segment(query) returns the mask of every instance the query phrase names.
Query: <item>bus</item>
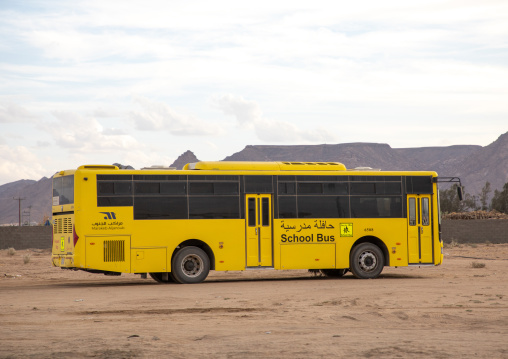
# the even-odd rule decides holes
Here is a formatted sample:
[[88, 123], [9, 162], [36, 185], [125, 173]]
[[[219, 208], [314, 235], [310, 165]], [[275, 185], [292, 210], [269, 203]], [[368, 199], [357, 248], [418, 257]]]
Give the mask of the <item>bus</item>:
[[443, 242], [440, 235], [440, 218], [438, 182], [461, 182], [457, 177], [441, 178], [433, 171], [383, 171], [370, 168], [348, 169], [340, 162], [246, 162], [206, 161], [186, 164], [182, 170], [168, 168], [122, 169], [114, 165], [83, 165], [76, 169], [57, 172], [53, 177], [52, 218], [53, 229], [52, 264], [61, 268], [113, 275], [124, 273], [149, 274], [156, 282], [197, 283], [204, 281], [210, 271], [240, 271], [252, 269], [271, 269], [278, 270], [301, 269], [320, 271], [329, 277], [340, 277], [349, 271], [358, 279], [377, 278], [385, 266], [436, 266], [443, 262]]

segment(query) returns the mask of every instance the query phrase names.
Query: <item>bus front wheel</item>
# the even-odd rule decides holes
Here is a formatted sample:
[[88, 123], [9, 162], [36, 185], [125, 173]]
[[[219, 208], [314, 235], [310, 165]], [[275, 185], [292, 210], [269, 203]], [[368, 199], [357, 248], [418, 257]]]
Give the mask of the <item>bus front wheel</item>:
[[172, 272], [173, 277], [177, 283], [187, 284], [194, 283], [199, 283], [205, 280], [210, 270], [210, 261], [207, 254], [201, 248], [191, 246], [180, 248], [173, 258], [172, 263]]
[[363, 279], [372, 279], [378, 277], [382, 271], [384, 266], [384, 256], [382, 250], [377, 246], [371, 243], [361, 243], [352, 249], [350, 260], [351, 271], [356, 278]]

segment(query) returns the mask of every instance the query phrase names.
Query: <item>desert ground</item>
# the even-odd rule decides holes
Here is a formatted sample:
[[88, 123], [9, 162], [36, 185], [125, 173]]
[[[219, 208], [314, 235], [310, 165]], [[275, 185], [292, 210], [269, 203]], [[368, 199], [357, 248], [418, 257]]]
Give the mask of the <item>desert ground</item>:
[[212, 272], [204, 283], [192, 285], [162, 284], [134, 275], [114, 277], [51, 268], [49, 250], [22, 250], [9, 257], [7, 250], [0, 250], [0, 358], [307, 358], [508, 358], [508, 244], [474, 244], [445, 247], [445, 260], [443, 266], [433, 267], [385, 268], [380, 278], [372, 280], [356, 280], [349, 273], [343, 278], [333, 279], [315, 275], [306, 271], [280, 271]]

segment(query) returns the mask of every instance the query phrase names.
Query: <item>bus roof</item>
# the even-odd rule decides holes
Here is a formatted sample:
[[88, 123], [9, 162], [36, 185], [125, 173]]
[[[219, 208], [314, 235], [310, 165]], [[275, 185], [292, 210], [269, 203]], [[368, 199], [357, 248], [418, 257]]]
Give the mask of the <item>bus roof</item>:
[[344, 164], [337, 162], [263, 162], [259, 161], [255, 162], [247, 161], [201, 161], [203, 162], [190, 163], [184, 166], [182, 170], [214, 170], [237, 171], [305, 171], [309, 170], [320, 171], [345, 171], [346, 169]]
[[69, 170], [57, 172], [54, 176], [70, 175], [77, 171], [90, 171], [96, 173], [103, 172], [129, 174], [145, 173], [156, 174], [183, 174], [187, 175], [196, 174], [216, 174], [220, 172], [231, 174], [238, 174], [247, 173], [263, 175], [272, 175], [278, 173], [282, 173], [298, 175], [312, 174], [331, 175], [351, 175], [368, 176], [391, 175], [413, 175], [438, 177], [436, 171], [394, 170], [385, 170], [375, 169], [368, 167], [361, 167], [346, 169], [345, 165], [339, 162], [288, 162], [234, 161], [201, 161], [203, 162], [190, 163], [186, 164], [181, 171], [173, 168], [144, 168], [139, 170], [129, 169], [122, 169], [113, 165], [98, 165], [96, 164], [79, 166], [77, 170]]

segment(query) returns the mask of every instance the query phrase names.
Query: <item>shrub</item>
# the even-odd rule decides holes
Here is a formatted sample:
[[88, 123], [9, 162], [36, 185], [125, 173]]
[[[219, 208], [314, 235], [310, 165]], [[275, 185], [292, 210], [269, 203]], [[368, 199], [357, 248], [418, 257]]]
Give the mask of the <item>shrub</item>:
[[471, 265], [472, 268], [485, 268], [486, 264], [485, 263], [477, 262], [472, 262]]
[[447, 247], [453, 248], [456, 247], [460, 247], [460, 245], [458, 241], [454, 239], [453, 238], [451, 242], [447, 244]]
[[31, 259], [31, 255], [30, 254], [26, 254], [23, 258], [24, 264], [28, 264], [29, 263]]
[[16, 252], [16, 250], [14, 248], [10, 247], [9, 249], [8, 247], [7, 254], [9, 256], [14, 256]]

